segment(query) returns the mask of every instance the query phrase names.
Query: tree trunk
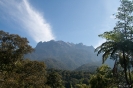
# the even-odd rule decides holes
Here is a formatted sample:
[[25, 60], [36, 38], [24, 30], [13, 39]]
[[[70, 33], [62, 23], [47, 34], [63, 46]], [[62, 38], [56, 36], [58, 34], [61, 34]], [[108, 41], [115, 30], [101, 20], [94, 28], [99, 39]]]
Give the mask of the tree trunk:
[[129, 83], [127, 75], [127, 67], [125, 55], [125, 52], [123, 50], [123, 54], [124, 64], [124, 70], [126, 82], [129, 86]]
[[131, 86], [130, 88], [132, 88], [131, 82], [131, 79], [130, 68], [128, 68], [129, 74], [129, 83]]

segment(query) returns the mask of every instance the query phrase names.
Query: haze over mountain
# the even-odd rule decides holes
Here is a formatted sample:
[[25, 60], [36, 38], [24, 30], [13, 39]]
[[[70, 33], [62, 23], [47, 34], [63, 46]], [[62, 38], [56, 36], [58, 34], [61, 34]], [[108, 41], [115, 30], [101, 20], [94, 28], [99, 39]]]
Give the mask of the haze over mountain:
[[[35, 51], [30, 54], [28, 54], [24, 57], [34, 60], [44, 61], [48, 68], [55, 68], [60, 69], [73, 70], [81, 66], [89, 63], [93, 63], [93, 66], [98, 66], [102, 63], [101, 62], [102, 55], [97, 56], [97, 53], [94, 53], [94, 47], [92, 46], [88, 46], [81, 44], [83, 43], [75, 44], [71, 43], [62, 41], [58, 41], [50, 40], [52, 41], [44, 42], [39, 42], [35, 48]], [[89, 66], [88, 64], [87, 66]]]

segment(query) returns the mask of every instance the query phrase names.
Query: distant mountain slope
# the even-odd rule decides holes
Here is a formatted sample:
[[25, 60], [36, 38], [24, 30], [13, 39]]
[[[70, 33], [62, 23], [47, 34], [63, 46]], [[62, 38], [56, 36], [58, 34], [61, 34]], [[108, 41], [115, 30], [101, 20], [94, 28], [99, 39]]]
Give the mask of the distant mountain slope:
[[102, 63], [100, 62], [92, 62], [94, 63], [90, 63], [84, 64], [74, 70], [77, 71], [85, 71], [92, 72], [96, 71], [96, 69], [100, 66], [101, 66]]
[[[97, 61], [99, 62], [95, 62], [84, 64], [75, 69], [75, 71], [85, 71], [92, 72], [96, 71], [97, 68], [102, 65], [102, 61]], [[112, 68], [113, 68], [114, 64], [114, 61], [113, 60], [107, 59], [104, 64], [106, 64]]]
[[59, 61], [54, 59], [48, 58], [49, 59], [45, 59], [44, 61], [48, 69], [52, 68], [57, 69], [64, 70], [65, 69], [69, 69], [65, 66], [64, 65], [64, 64]]
[[[72, 70], [75, 69], [80, 66], [84, 64], [90, 63], [92, 62], [96, 62], [101, 60], [101, 56], [98, 56], [98, 58], [95, 52], [94, 54], [94, 47], [92, 46], [88, 46], [81, 44], [83, 43], [75, 44], [62, 41], [58, 41], [50, 40], [52, 41], [44, 42], [39, 42], [35, 48], [35, 52], [34, 52], [30, 54], [25, 55], [26, 58], [29, 58], [33, 60], [38, 60], [45, 61], [46, 65], [48, 63], [50, 64], [50, 62], [47, 61], [46, 63], [45, 59], [49, 58], [53, 58], [63, 64], [68, 70]], [[51, 62], [53, 64], [55, 63]]]

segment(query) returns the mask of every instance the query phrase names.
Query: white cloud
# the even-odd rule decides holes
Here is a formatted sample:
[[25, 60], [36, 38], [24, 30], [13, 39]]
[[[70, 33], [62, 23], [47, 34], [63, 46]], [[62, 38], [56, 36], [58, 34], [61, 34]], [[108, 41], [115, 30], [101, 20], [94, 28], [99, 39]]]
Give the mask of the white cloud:
[[52, 32], [51, 27], [46, 21], [44, 18], [37, 10], [33, 9], [27, 0], [18, 1], [16, 0], [1, 0], [0, 3], [1, 7], [0, 5], [0, 8], [2, 8], [4, 13], [8, 14], [8, 17], [10, 17], [10, 19], [15, 21], [15, 22], [19, 23], [20, 26], [23, 27], [25, 32], [29, 34], [31, 38], [33, 38], [36, 42], [43, 41], [47, 41], [55, 39], [55, 38]]

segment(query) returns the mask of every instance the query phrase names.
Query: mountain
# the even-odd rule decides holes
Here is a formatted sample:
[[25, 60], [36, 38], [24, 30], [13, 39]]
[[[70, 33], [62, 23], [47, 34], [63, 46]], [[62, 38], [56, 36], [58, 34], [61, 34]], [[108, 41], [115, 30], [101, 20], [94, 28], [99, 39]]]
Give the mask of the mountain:
[[[81, 44], [83, 43], [75, 44], [71, 43], [62, 41], [58, 41], [50, 40], [52, 41], [44, 42], [39, 42], [35, 48], [35, 51], [33, 53], [25, 55], [26, 58], [31, 58], [29, 59], [43, 61], [46, 63], [47, 67], [50, 67], [50, 63], [52, 68], [52, 64], [54, 68], [54, 64], [55, 66], [56, 64], [57, 68], [62, 67], [65, 69], [69, 70], [73, 70], [80, 66], [84, 64], [97, 62], [100, 61], [101, 63], [101, 55], [97, 56], [96, 54], [98, 53], [94, 53], [94, 47], [92, 46], [88, 46]], [[48, 58], [52, 58], [53, 59], [48, 59]]]

